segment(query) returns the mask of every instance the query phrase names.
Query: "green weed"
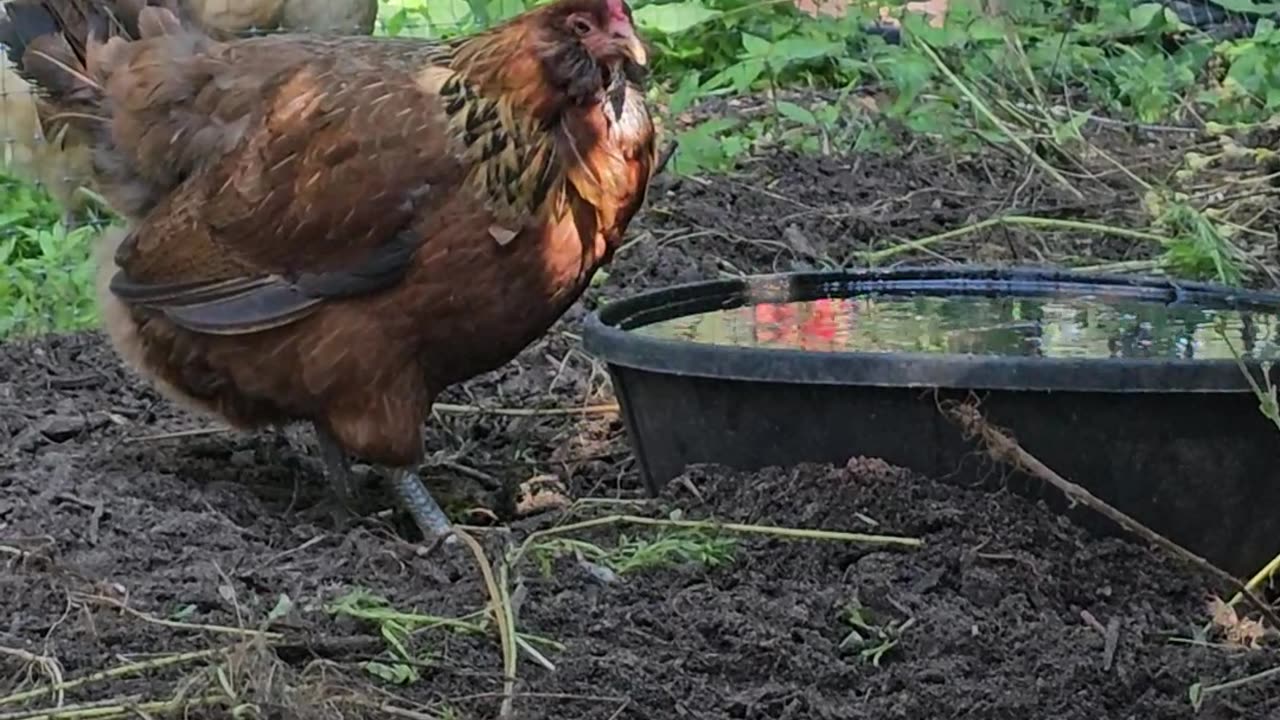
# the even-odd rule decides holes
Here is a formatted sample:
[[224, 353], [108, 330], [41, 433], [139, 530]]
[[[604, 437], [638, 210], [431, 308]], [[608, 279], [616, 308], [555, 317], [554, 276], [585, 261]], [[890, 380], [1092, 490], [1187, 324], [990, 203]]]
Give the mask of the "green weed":
[[905, 632], [914, 624], [914, 618], [909, 618], [903, 621], [889, 621], [882, 623], [874, 623], [867, 609], [856, 599], [846, 606], [841, 616], [842, 621], [848, 628], [847, 633], [840, 643], [840, 647], [857, 653], [859, 657], [877, 667], [888, 652], [898, 645]]
[[698, 529], [663, 529], [651, 537], [620, 535], [616, 545], [608, 549], [587, 541], [569, 538], [552, 538], [530, 546], [528, 553], [546, 577], [552, 572], [552, 563], [556, 558], [571, 555], [602, 565], [618, 575], [687, 563], [713, 567], [731, 562], [737, 544], [733, 537]]
[[[420, 679], [419, 669], [431, 666], [435, 660], [431, 652], [414, 651], [415, 638], [425, 631], [435, 629], [467, 634], [484, 635], [489, 632], [489, 621], [483, 610], [458, 618], [443, 617], [403, 610], [396, 607], [386, 598], [363, 589], [354, 589], [328, 605], [326, 609], [331, 615], [350, 618], [369, 623], [377, 628], [387, 647], [385, 659], [365, 661], [361, 667], [367, 672], [391, 684], [410, 684]], [[526, 647], [535, 644], [561, 650], [559, 643], [532, 635], [519, 634], [517, 639]]]
[[326, 608], [330, 614], [368, 622], [376, 626], [387, 646], [387, 660], [368, 660], [362, 665], [367, 672], [391, 684], [410, 684], [420, 679], [419, 668], [430, 665], [432, 658], [429, 653], [417, 653], [411, 650], [413, 632], [431, 628], [443, 628], [466, 633], [483, 634], [485, 625], [476, 618], [446, 618], [398, 610], [386, 598], [358, 589], [345, 594]]
[[95, 324], [97, 317], [93, 288], [93, 271], [89, 260], [93, 241], [99, 229], [84, 227], [68, 233], [59, 221], [60, 210], [42, 191], [13, 178], [0, 176], [0, 338], [10, 335], [81, 329]]

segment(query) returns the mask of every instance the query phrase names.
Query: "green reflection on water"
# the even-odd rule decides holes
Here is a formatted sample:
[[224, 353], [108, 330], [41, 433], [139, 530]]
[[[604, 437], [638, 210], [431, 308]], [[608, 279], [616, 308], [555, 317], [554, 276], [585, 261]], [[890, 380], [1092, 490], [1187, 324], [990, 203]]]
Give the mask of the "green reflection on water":
[[639, 334], [710, 344], [819, 351], [906, 352], [1084, 358], [1116, 357], [1227, 359], [1234, 357], [1226, 341], [1247, 357], [1274, 359], [1280, 355], [1275, 334], [1276, 315], [1189, 306], [1169, 307], [1155, 303], [1080, 296], [1022, 298], [1003, 296], [872, 295], [781, 304], [757, 304], [675, 318], [634, 329]]

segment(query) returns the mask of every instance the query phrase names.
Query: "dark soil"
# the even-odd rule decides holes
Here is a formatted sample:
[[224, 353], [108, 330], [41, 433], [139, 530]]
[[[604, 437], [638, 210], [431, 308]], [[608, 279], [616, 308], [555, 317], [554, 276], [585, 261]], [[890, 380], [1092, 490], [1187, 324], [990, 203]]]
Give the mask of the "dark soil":
[[[741, 177], [665, 182], [605, 282], [517, 362], [451, 391], [430, 427], [428, 481], [474, 524], [491, 524], [490, 508], [511, 530], [474, 530], [492, 560], [537, 530], [615, 512], [805, 528], [893, 534], [922, 539], [922, 549], [616, 526], [558, 534], [605, 548], [665, 538], [702, 553], [615, 575], [571, 553], [530, 552], [512, 571], [520, 631], [561, 645], [536, 645], [555, 670], [520, 655], [517, 708], [521, 718], [1041, 718], [1184, 718], [1192, 714], [1188, 691], [1280, 665], [1280, 652], [1187, 642], [1207, 620], [1206, 601], [1218, 588], [1160, 554], [1117, 539], [1097, 540], [1025, 499], [944, 485], [862, 458], [845, 468], [801, 467], [743, 475], [696, 468], [655, 504], [591, 505], [578, 511], [516, 512], [513, 493], [493, 489], [553, 478], [569, 497], [638, 498], [640, 491], [626, 437], [612, 412], [506, 415], [492, 408], [563, 409], [612, 403], [606, 375], [582, 352], [576, 335], [582, 317], [603, 298], [644, 287], [737, 273], [819, 266], [905, 238], [936, 233], [999, 209], [1098, 217], [1131, 211], [1132, 202], [1096, 181], [1081, 202], [999, 156], [968, 160], [921, 152], [908, 159], [803, 159], [780, 154], [751, 162]], [[488, 597], [474, 558], [462, 547], [425, 554], [406, 539], [403, 520], [382, 512], [346, 532], [298, 516], [325, 492], [307, 433], [223, 434], [169, 406], [121, 365], [99, 335], [90, 333], [0, 344], [0, 695], [174, 653], [228, 647], [235, 651], [68, 689], [65, 702], [150, 702], [231, 694], [257, 717], [495, 717], [500, 707], [502, 657], [495, 635], [432, 628], [415, 632], [404, 643], [421, 659], [416, 683], [384, 683], [363, 667], [372, 658], [392, 665], [379, 624], [333, 612], [331, 605], [361, 589], [385, 598], [399, 610], [477, 622]], [[936, 259], [1047, 261], [1043, 237], [994, 229], [932, 248]], [[1280, 717], [1280, 677], [1205, 696], [1202, 718]], [[1054, 248], [1104, 261], [1150, 257], [1150, 246], [1082, 237], [1054, 239]], [[863, 646], [851, 639], [850, 607], [897, 642], [872, 662], [875, 630], [862, 629]], [[22, 703], [0, 698], [0, 714], [52, 705], [53, 696]], [[245, 634], [264, 629], [281, 634], [245, 643]], [[192, 716], [227, 717], [223, 703]], [[273, 616], [283, 594], [292, 604]]]

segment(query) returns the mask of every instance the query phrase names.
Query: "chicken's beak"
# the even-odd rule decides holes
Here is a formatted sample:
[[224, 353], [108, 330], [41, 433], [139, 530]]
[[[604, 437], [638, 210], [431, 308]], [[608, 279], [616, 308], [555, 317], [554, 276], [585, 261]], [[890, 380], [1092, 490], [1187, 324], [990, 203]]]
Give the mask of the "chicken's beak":
[[629, 24], [625, 26], [617, 25], [612, 28], [611, 35], [614, 45], [619, 51], [622, 56], [641, 67], [647, 67], [648, 53], [647, 49], [632, 27]]

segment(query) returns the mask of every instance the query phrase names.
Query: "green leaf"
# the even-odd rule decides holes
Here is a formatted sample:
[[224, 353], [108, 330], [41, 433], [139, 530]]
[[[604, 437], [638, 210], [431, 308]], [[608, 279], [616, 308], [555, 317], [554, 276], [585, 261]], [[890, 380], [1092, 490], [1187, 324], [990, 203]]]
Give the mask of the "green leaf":
[[57, 245], [57, 238], [52, 232], [46, 231], [41, 231], [37, 237], [38, 245], [40, 249], [42, 256], [46, 258], [51, 258], [57, 255], [58, 246]]
[[390, 647], [393, 653], [402, 658], [409, 658], [410, 654], [405, 642], [408, 636], [407, 631], [396, 622], [386, 621], [380, 627], [380, 632]]
[[772, 57], [785, 61], [807, 60], [832, 55], [843, 47], [840, 43], [829, 41], [823, 41], [811, 38], [790, 37], [773, 44], [771, 53]]
[[777, 110], [780, 115], [795, 122], [807, 125], [817, 125], [818, 121], [814, 114], [808, 109], [794, 103], [787, 101], [779, 101], [777, 104]]
[[1139, 5], [1132, 8], [1129, 13], [1130, 22], [1138, 29], [1143, 30], [1151, 28], [1154, 24], [1157, 17], [1163, 20], [1165, 7], [1159, 3], [1152, 2]]
[[697, 73], [689, 73], [682, 78], [678, 87], [672, 95], [669, 104], [669, 110], [673, 115], [681, 113], [689, 107], [698, 96], [701, 89], [701, 85]]
[[197, 610], [196, 604], [187, 604], [177, 609], [170, 615], [170, 619], [178, 621], [184, 621], [194, 616]]
[[704, 85], [703, 90], [710, 90], [720, 88], [727, 84], [732, 86], [736, 92], [747, 92], [753, 83], [764, 73], [766, 65], [764, 59], [750, 59], [728, 67], [713, 77]]
[[690, 174], [705, 169], [723, 169], [728, 163], [729, 158], [720, 136], [739, 124], [736, 120], [729, 118], [715, 118], [703, 122], [689, 129], [679, 133], [677, 150], [672, 160], [672, 170], [678, 174]]
[[388, 35], [393, 36], [399, 35], [407, 24], [408, 11], [402, 7], [385, 20], [385, 30]]
[[1199, 710], [1203, 702], [1203, 689], [1201, 683], [1197, 682], [1189, 686], [1188, 693], [1190, 703], [1195, 710]]
[[1232, 12], [1253, 14], [1260, 15], [1268, 15], [1280, 13], [1280, 3], [1259, 3], [1252, 0], [1214, 0], [1214, 4]]
[[749, 56], [755, 58], [762, 58], [768, 56], [773, 49], [774, 45], [769, 41], [758, 36], [747, 33], [742, 33], [742, 43]]
[[970, 39], [974, 41], [1003, 41], [1005, 38], [1005, 32], [1001, 24], [994, 20], [989, 18], [980, 18], [973, 21], [967, 28], [967, 33]]
[[278, 597], [276, 604], [269, 612], [267, 618], [267, 622], [273, 622], [287, 615], [293, 609], [293, 602], [288, 595], [281, 593]]
[[526, 9], [524, 3], [520, 0], [490, 0], [485, 6], [485, 10], [489, 23], [494, 24], [501, 22], [525, 11]]
[[651, 30], [668, 35], [680, 33], [721, 15], [721, 11], [710, 9], [698, 0], [686, 0], [682, 2], [658, 5], [652, 4], [634, 10], [633, 14], [635, 22], [644, 29]]
[[387, 682], [400, 685], [409, 684], [417, 679], [417, 672], [410, 666], [398, 663], [390, 665], [375, 661], [369, 661], [364, 664], [364, 669], [371, 674]]

